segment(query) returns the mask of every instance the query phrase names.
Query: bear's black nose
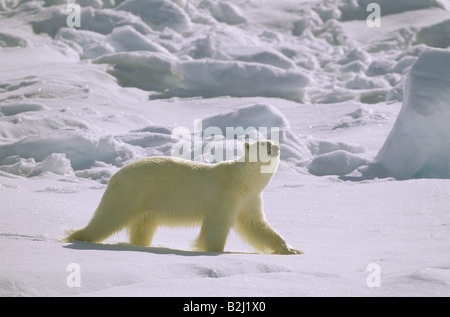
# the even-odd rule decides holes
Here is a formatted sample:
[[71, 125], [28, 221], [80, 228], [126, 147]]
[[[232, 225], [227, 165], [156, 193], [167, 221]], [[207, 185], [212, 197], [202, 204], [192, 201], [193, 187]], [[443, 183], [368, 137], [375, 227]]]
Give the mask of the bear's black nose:
[[270, 149], [270, 153], [267, 154], [274, 156], [278, 155], [280, 150], [280, 146], [277, 144], [275, 144], [269, 143]]

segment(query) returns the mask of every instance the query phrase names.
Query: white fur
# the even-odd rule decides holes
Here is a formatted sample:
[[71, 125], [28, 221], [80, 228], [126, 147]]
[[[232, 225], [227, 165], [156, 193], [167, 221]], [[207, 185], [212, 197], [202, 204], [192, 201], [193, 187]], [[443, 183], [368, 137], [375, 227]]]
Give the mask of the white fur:
[[[126, 227], [128, 231], [131, 244], [146, 246], [150, 244], [158, 225], [179, 226], [201, 225], [201, 230], [194, 247], [199, 251], [222, 252], [229, 232], [232, 227], [239, 233], [241, 237], [261, 252], [271, 252], [279, 254], [297, 254], [302, 252], [289, 247], [286, 242], [270, 225], [265, 219], [263, 211], [262, 193], [279, 165], [279, 144], [273, 141], [261, 141], [250, 144], [246, 143], [244, 156], [234, 161], [226, 161], [213, 165], [190, 161], [169, 157], [153, 157], [142, 159], [124, 167], [112, 177], [97, 209], [89, 224], [83, 229], [71, 232], [66, 241], [78, 240], [93, 242], [100, 242], [116, 232]], [[261, 167], [268, 168], [269, 164], [271, 173], [261, 172]]]

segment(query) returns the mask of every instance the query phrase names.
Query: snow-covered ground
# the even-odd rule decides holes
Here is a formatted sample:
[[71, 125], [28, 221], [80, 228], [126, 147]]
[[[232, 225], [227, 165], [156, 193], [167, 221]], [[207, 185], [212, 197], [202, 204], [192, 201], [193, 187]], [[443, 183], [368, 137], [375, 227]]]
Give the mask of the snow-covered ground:
[[[77, 12], [64, 1], [0, 0], [0, 296], [450, 296], [450, 99], [450, 1], [377, 1], [381, 9], [381, 27], [369, 27], [366, 22], [368, 1], [218, 0], [78, 0], [80, 28], [67, 26], [77, 22]], [[264, 193], [266, 217], [293, 247], [304, 251], [304, 255], [283, 256], [256, 253], [232, 232], [223, 254], [190, 252], [199, 228], [159, 228], [151, 247], [130, 246], [123, 231], [101, 244], [59, 242], [67, 228], [83, 228], [93, 214], [111, 176], [124, 165], [142, 157], [173, 154], [180, 131], [204, 132], [204, 139], [192, 145], [193, 159], [209, 161], [222, 145], [207, 133], [212, 126], [220, 129], [225, 137], [227, 127], [235, 133], [254, 127], [261, 133], [277, 128], [281, 149], [282, 165]]]

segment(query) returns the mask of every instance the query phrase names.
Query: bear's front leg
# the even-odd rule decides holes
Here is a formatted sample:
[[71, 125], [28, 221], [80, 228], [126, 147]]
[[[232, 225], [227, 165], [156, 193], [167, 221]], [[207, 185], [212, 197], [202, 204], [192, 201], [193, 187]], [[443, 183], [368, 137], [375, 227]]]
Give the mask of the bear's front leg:
[[261, 209], [253, 210], [249, 209], [240, 213], [235, 224], [235, 228], [239, 235], [256, 249], [264, 253], [271, 252], [275, 254], [302, 254], [303, 252], [290, 247], [280, 234], [279, 235], [265, 219]]
[[277, 254], [283, 254], [287, 255], [294, 254], [303, 254], [303, 251], [295, 249], [290, 246], [286, 244], [284, 244], [279, 248], [277, 249], [272, 253]]
[[260, 220], [251, 222], [248, 226], [246, 235], [252, 236], [253, 244], [256, 248], [261, 248], [265, 251], [268, 249], [272, 251], [272, 253], [277, 254], [303, 254], [303, 252], [295, 249], [288, 245], [287, 243], [281, 235], [277, 233], [265, 219]]

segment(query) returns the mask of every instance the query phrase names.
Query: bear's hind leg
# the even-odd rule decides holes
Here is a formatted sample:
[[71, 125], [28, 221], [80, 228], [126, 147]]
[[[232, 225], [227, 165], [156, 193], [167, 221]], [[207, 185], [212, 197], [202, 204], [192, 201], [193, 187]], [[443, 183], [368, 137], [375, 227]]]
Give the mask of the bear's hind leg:
[[146, 246], [150, 245], [157, 227], [153, 221], [147, 217], [143, 216], [138, 216], [130, 222], [127, 229], [129, 234], [130, 244], [141, 246]]
[[200, 233], [194, 244], [194, 246], [197, 251], [210, 252], [223, 252], [227, 237], [231, 228], [232, 223], [229, 218], [233, 215], [222, 217], [218, 215], [227, 215], [226, 210], [222, 213], [219, 212], [215, 214], [211, 214], [205, 217], [202, 224]]

